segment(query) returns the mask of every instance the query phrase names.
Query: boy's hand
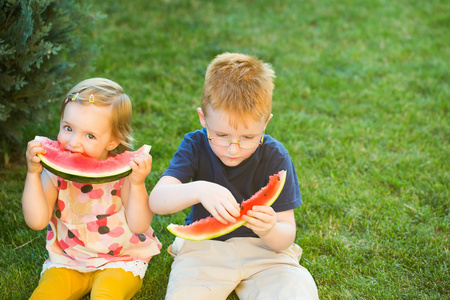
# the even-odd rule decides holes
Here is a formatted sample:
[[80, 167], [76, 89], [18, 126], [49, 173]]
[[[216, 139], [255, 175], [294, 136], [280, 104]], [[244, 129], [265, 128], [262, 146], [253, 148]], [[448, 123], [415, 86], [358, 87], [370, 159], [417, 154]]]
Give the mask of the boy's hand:
[[204, 181], [206, 182], [202, 182], [202, 186], [199, 190], [199, 200], [206, 210], [215, 218], [220, 222], [224, 224], [235, 223], [236, 221], [235, 217], [240, 217], [240, 208], [237, 202], [234, 197], [228, 189], [220, 185], [213, 183]]
[[41, 159], [36, 155], [39, 153], [44, 154], [47, 152], [46, 151], [42, 146], [40, 142], [35, 140], [31, 140], [33, 141], [28, 142], [26, 153], [27, 168], [27, 172], [30, 173], [36, 173], [40, 174], [43, 170], [43, 167], [41, 163], [40, 164]]
[[275, 212], [272, 207], [268, 206], [258, 206], [254, 205], [252, 209], [248, 211], [246, 215], [243, 215], [243, 220], [248, 222], [244, 225], [252, 230], [256, 234], [261, 237], [265, 236], [275, 226], [277, 222], [277, 216]]
[[152, 156], [148, 153], [142, 153], [135, 155], [130, 161], [130, 167], [132, 168], [132, 172], [129, 176], [129, 179], [130, 183], [135, 185], [144, 184], [146, 178], [149, 174], [151, 170], [152, 162]]

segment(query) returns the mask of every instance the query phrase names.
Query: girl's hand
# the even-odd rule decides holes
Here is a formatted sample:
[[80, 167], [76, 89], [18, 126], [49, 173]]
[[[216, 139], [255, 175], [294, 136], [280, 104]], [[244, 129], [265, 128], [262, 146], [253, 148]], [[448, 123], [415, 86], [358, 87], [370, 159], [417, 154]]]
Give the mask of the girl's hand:
[[262, 237], [268, 234], [272, 228], [276, 225], [277, 221], [277, 215], [273, 208], [269, 206], [258, 206], [254, 205], [252, 209], [248, 211], [246, 215], [243, 215], [243, 220], [248, 222], [244, 225], [252, 230], [256, 234], [261, 237]]
[[237, 202], [234, 197], [228, 189], [220, 185], [211, 182], [203, 181], [202, 186], [198, 188], [199, 196], [199, 200], [206, 210], [215, 218], [220, 222], [224, 224], [235, 223], [236, 221], [235, 217], [240, 217], [240, 208]]
[[41, 159], [37, 156], [38, 153], [42, 154], [46, 154], [46, 150], [42, 147], [41, 143], [35, 140], [31, 140], [33, 141], [28, 142], [26, 153], [27, 168], [27, 172], [30, 173], [38, 173], [38, 174], [42, 173], [43, 169], [43, 167], [41, 163], [40, 164]]
[[129, 176], [129, 179], [130, 183], [135, 185], [144, 184], [146, 178], [149, 174], [151, 170], [152, 160], [152, 156], [148, 153], [140, 153], [142, 154], [135, 155], [130, 161], [130, 167], [132, 168], [132, 172]]

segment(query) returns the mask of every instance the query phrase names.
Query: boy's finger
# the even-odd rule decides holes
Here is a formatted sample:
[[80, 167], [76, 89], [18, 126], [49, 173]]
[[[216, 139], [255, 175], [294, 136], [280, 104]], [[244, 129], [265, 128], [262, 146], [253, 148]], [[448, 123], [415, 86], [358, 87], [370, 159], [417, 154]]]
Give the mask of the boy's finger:
[[230, 214], [235, 217], [239, 217], [240, 215], [240, 206], [236, 202], [232, 203], [228, 202], [229, 203], [225, 203], [225, 207], [229, 214]]
[[[219, 214], [226, 222], [235, 223], [236, 221], [236, 220], [233, 216], [229, 214], [228, 210], [223, 206], [219, 205], [216, 209]], [[226, 224], [225, 222], [224, 224]]]
[[212, 213], [212, 216], [220, 222], [224, 224], [228, 224], [228, 221], [225, 219], [219, 214], [218, 213], [217, 211], [216, 211]]
[[274, 215], [276, 214], [274, 210], [269, 206], [264, 206], [256, 205], [252, 207], [252, 210], [255, 212], [262, 212], [270, 215]]

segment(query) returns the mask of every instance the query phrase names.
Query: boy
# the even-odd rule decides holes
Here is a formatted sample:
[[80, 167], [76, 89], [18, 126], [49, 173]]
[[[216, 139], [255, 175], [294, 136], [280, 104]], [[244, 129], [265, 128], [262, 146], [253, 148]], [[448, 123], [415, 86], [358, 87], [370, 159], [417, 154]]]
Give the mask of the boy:
[[281, 170], [287, 170], [286, 183], [279, 197], [271, 207], [255, 206], [244, 218], [248, 223], [230, 233], [213, 240], [199, 241], [187, 241], [177, 237], [168, 250], [174, 257], [165, 299], [225, 299], [234, 289], [240, 299], [318, 299], [317, 289], [311, 274], [298, 263], [302, 249], [294, 243], [296, 227], [293, 209], [302, 204], [297, 176], [292, 162], [286, 149], [277, 141], [263, 132], [272, 117], [271, 110], [274, 73], [270, 65], [262, 62], [252, 56], [226, 52], [216, 57], [209, 66], [206, 73], [201, 105], [197, 110], [203, 129], [186, 134], [170, 164], [149, 196], [150, 209], [157, 214], [171, 214], [192, 206], [191, 212], [186, 220], [188, 224], [211, 215], [223, 223], [234, 222], [239, 215], [239, 204], [267, 184], [269, 176]]

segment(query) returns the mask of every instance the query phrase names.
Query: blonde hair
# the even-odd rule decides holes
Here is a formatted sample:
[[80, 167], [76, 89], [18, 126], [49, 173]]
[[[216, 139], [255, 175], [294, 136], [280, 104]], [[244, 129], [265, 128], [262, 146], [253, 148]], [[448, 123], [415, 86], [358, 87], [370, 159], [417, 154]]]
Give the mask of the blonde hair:
[[229, 121], [232, 126], [237, 127], [238, 122], [246, 122], [247, 116], [259, 122], [262, 119], [267, 120], [270, 115], [272, 107], [272, 95], [274, 87], [273, 80], [275, 74], [270, 64], [262, 62], [255, 57], [249, 55], [236, 53], [224, 53], [217, 56], [209, 65], [206, 72], [201, 105], [203, 112], [206, 114], [208, 106], [214, 110], [222, 110], [229, 114]]
[[[125, 94], [121, 86], [113, 81], [103, 78], [90, 78], [79, 83], [75, 86], [67, 93], [66, 98], [61, 107], [61, 119], [63, 118], [66, 105], [70, 102], [73, 101], [86, 105], [112, 106], [111, 126], [113, 135], [119, 142], [119, 144], [114, 151], [118, 153], [121, 153], [132, 148], [133, 137], [132, 136], [131, 122], [132, 108], [131, 100], [127, 94]], [[90, 104], [90, 99], [94, 101]]]

